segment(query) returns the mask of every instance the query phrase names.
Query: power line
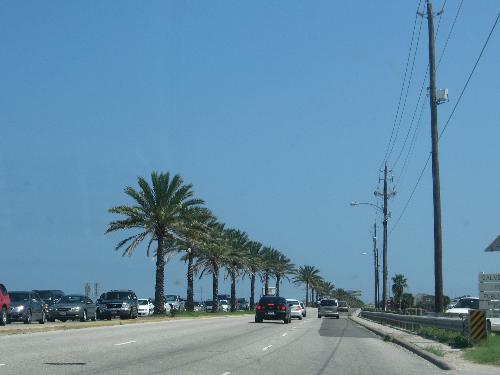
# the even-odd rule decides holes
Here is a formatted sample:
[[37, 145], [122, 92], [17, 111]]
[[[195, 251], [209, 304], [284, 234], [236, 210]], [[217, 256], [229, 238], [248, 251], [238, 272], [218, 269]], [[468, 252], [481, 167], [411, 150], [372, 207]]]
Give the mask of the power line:
[[454, 29], [456, 22], [461, 10], [463, 4], [463, 0], [461, 0], [451, 27], [441, 53], [437, 66], [439, 67], [442, 59], [446, 50], [447, 46]]

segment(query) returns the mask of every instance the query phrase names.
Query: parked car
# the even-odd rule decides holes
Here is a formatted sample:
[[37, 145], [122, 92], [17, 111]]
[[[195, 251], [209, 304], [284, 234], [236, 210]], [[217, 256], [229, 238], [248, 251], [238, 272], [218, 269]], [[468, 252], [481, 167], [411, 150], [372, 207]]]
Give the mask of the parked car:
[[205, 311], [205, 307], [203, 303], [195, 301], [193, 303], [193, 311], [200, 312], [201, 312]]
[[302, 306], [300, 305], [300, 301], [295, 299], [286, 299], [291, 311], [291, 318], [297, 318], [301, 320], [303, 319], [302, 310]]
[[213, 301], [209, 300], [207, 301], [205, 301], [204, 306], [204, 310], [207, 312], [212, 312], [213, 306], [214, 305]]
[[349, 311], [349, 307], [346, 301], [339, 300], [338, 303], [338, 311], [341, 312], [347, 312]]
[[38, 295], [38, 294], [32, 291], [14, 291], [9, 293], [11, 303], [11, 307], [9, 317], [9, 321], [20, 321], [29, 324], [33, 321], [37, 321], [41, 324], [44, 324], [46, 320], [46, 315], [43, 306], [44, 302]]
[[60, 300], [63, 295], [64, 297], [64, 292], [60, 290], [32, 290], [35, 292], [39, 295], [44, 302], [44, 309], [47, 317], [49, 314], [49, 307]]
[[249, 310], [250, 308], [249, 302], [244, 298], [238, 298], [237, 300], [238, 310], [243, 311]]
[[463, 297], [450, 309], [446, 310], [446, 313], [451, 314], [464, 315], [468, 315], [470, 309], [475, 309], [475, 310], [479, 309], [479, 298], [477, 297]]
[[338, 300], [334, 299], [322, 299], [319, 304], [318, 309], [318, 318], [325, 317], [334, 317], [338, 319], [339, 319], [338, 302]]
[[6, 288], [3, 284], [0, 284], [0, 326], [3, 326], [7, 324], [9, 320], [9, 315], [11, 307], [11, 303], [9, 295]]
[[138, 299], [138, 315], [141, 316], [148, 316], [153, 315], [154, 311], [154, 304], [153, 304], [151, 299], [149, 298], [141, 298], [143, 299]]
[[138, 303], [136, 294], [131, 290], [111, 290], [106, 293], [101, 300], [99, 307], [99, 318], [110, 320], [114, 317], [119, 317], [122, 319], [134, 319], [138, 317]]
[[179, 311], [183, 311], [184, 309], [184, 304], [181, 297], [178, 295], [166, 295], [165, 297], [165, 301], [169, 304], [171, 308]]
[[307, 312], [305, 303], [304, 302], [300, 302], [300, 304], [302, 308], [302, 313], [303, 317], [306, 317]]
[[265, 320], [283, 320], [284, 323], [287, 324], [291, 322], [291, 311], [289, 306], [285, 298], [281, 297], [273, 296], [262, 296], [256, 306], [255, 313], [255, 323], [261, 323]]
[[84, 295], [76, 294], [64, 295], [58, 302], [57, 302], [49, 307], [49, 314], [48, 321], [54, 322], [56, 319], [64, 322], [68, 320], [79, 320], [84, 322], [90, 319], [94, 322], [97, 318], [97, 306], [92, 300]]
[[220, 300], [219, 301], [219, 311], [224, 312], [229, 312], [230, 310], [230, 304], [228, 300], [222, 299]]

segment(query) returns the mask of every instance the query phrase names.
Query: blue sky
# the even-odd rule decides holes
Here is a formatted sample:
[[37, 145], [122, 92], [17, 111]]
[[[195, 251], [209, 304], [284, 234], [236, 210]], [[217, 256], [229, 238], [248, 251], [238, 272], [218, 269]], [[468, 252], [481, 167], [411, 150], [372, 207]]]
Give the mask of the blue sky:
[[[324, 277], [343, 289], [362, 289], [365, 301], [372, 300], [372, 257], [360, 254], [371, 251], [371, 227], [380, 218], [370, 206], [349, 207], [352, 200], [377, 204], [372, 192], [379, 187], [380, 170], [396, 116], [414, 24], [415, 31], [401, 104], [401, 126], [388, 162], [398, 194], [390, 201], [389, 276], [403, 272], [413, 293], [434, 293], [432, 179], [428, 168], [398, 225], [394, 228], [430, 151], [430, 118], [424, 78], [427, 66], [427, 26], [414, 16], [419, 1], [353, 2], [327, 1], [148, 1], [69, 2], [65, 1], [3, 1], [0, 6], [0, 122], [0, 198], [1, 280], [10, 290], [53, 288], [80, 293], [85, 282], [99, 282], [102, 289], [132, 288], [141, 296], [153, 296], [155, 260], [147, 258], [144, 246], [128, 259], [112, 249], [127, 233], [104, 236], [107, 223], [115, 218], [106, 211], [111, 206], [130, 203], [122, 189], [155, 170], [181, 174], [223, 223], [247, 232], [251, 238], [282, 250], [297, 265], [315, 265]], [[499, 76], [500, 56], [498, 27], [440, 143], [445, 295], [478, 294], [478, 272], [500, 272], [500, 253], [484, 253], [483, 249], [499, 234], [500, 183], [498, 141], [500, 137]], [[439, 107], [440, 129], [448, 118], [500, 9], [498, 0], [476, 2], [464, 0], [437, 73], [438, 87], [448, 87], [451, 101]], [[438, 27], [436, 53], [440, 57], [461, 1], [448, 0]], [[185, 295], [185, 265], [175, 257], [166, 268], [166, 292]], [[209, 277], [196, 282], [196, 297], [211, 290]], [[422, 121], [410, 122], [414, 111], [419, 115], [418, 95], [424, 84]], [[411, 123], [409, 140], [417, 130], [411, 154], [407, 146], [396, 160]], [[283, 289], [288, 296], [302, 296], [304, 291], [284, 283]], [[248, 296], [248, 280], [241, 281], [238, 294]], [[228, 282], [222, 282], [220, 292], [229, 292]], [[444, 1], [435, 1], [434, 9], [440, 9]], [[411, 64], [416, 45], [414, 70]]]

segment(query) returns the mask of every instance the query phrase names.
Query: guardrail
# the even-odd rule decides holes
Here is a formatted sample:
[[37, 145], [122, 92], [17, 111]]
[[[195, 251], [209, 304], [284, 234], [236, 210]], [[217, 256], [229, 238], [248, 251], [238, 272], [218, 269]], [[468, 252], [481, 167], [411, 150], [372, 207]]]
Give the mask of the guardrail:
[[421, 316], [396, 314], [397, 313], [361, 311], [360, 315], [364, 318], [372, 320], [377, 322], [411, 330], [415, 330], [421, 327], [430, 327], [439, 328], [461, 332], [469, 337], [470, 331], [468, 320], [460, 317]]

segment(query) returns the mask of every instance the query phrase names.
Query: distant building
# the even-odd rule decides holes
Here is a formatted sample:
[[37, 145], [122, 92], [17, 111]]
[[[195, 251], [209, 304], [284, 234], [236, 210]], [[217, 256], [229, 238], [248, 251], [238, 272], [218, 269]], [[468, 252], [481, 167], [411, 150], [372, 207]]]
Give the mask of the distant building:
[[435, 300], [435, 296], [429, 294], [419, 293], [414, 296], [415, 300], [414, 304], [415, 304], [416, 307], [427, 308], [425, 309], [431, 310], [434, 308]]

